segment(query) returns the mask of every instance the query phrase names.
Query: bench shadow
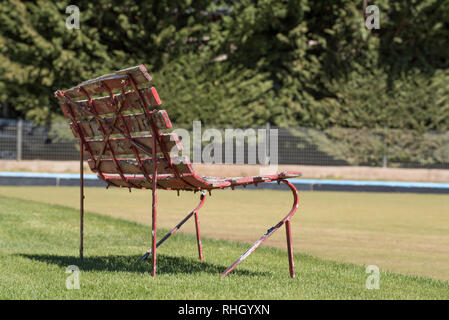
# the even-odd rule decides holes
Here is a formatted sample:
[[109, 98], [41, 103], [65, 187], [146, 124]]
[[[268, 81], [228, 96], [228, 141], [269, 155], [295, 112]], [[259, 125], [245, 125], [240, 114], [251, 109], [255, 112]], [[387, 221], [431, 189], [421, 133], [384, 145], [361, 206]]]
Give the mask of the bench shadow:
[[[141, 256], [133, 255], [120, 255], [98, 256], [85, 257], [81, 261], [78, 257], [46, 254], [19, 254], [17, 255], [28, 259], [57, 265], [64, 268], [70, 265], [75, 265], [79, 267], [81, 271], [106, 271], [117, 272], [115, 271], [142, 273], [149, 273], [151, 269], [149, 260], [143, 261], [138, 261]], [[218, 275], [227, 268], [224, 266], [218, 265], [205, 262], [201, 262], [197, 259], [182, 257], [162, 255], [158, 255], [157, 270], [157, 274], [183, 274], [206, 273]], [[268, 272], [259, 272], [237, 269], [231, 273], [244, 276], [255, 276], [268, 275]]]

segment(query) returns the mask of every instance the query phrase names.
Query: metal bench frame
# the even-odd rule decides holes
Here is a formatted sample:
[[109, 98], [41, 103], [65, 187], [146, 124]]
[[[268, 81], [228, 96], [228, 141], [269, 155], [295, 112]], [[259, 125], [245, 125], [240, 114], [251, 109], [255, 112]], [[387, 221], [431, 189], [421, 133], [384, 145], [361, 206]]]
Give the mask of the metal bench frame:
[[[139, 85], [147, 83], [152, 80], [143, 64], [86, 81], [70, 89], [56, 91], [55, 96], [61, 103], [63, 114], [71, 120], [70, 126], [74, 135], [79, 139], [80, 147], [80, 259], [83, 259], [84, 237], [84, 170], [83, 165], [85, 153], [89, 156], [88, 162], [91, 169], [109, 186], [144, 189], [152, 189], [152, 247], [140, 259], [145, 260], [151, 255], [152, 264], [151, 275], [156, 276], [156, 249], [173, 234], [181, 228], [184, 223], [194, 215], [199, 259], [203, 262], [203, 257], [198, 214], [206, 199], [206, 191], [235, 187], [274, 181], [286, 184], [293, 193], [293, 205], [289, 213], [263, 235], [230, 266], [221, 275], [226, 276], [275, 232], [285, 224], [290, 277], [294, 278], [294, 266], [291, 239], [291, 218], [299, 206], [298, 190], [286, 179], [300, 175], [296, 172], [283, 172], [275, 175], [271, 175], [237, 178], [218, 178], [206, 177], [196, 174], [188, 158], [184, 157], [173, 160], [169, 152], [173, 148], [182, 150], [182, 146], [176, 134], [162, 132], [173, 127], [165, 110], [155, 109], [162, 104], [155, 87], [139, 89]], [[197, 207], [160, 240], [156, 243], [157, 229], [157, 189], [197, 191], [201, 192], [200, 201]], [[141, 113], [123, 114], [139, 108]], [[134, 156], [134, 158], [118, 158], [119, 155]], [[150, 132], [152, 135], [137, 135], [141, 132]], [[98, 93], [106, 96], [93, 98]], [[110, 137], [116, 134], [120, 137]], [[126, 91], [130, 86], [132, 90]]]

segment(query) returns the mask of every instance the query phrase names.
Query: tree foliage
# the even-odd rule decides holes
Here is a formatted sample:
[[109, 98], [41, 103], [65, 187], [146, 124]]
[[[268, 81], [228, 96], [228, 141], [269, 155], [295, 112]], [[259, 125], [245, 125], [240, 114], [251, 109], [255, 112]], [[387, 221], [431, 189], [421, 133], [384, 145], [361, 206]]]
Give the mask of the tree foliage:
[[[336, 126], [360, 128], [405, 128], [419, 130], [449, 130], [449, 124], [449, 0], [375, 1], [380, 10], [380, 30], [368, 30], [365, 25], [364, 1], [260, 0], [221, 1], [163, 0], [153, 1], [113, 0], [87, 1], [5, 0], [0, 2], [0, 103], [10, 109], [10, 115], [21, 115], [38, 122], [48, 122], [61, 113], [52, 93], [57, 89], [67, 88], [86, 79], [143, 62], [150, 71], [165, 107], [175, 122], [187, 126], [194, 120], [201, 120], [207, 125], [256, 126], [268, 122], [280, 126], [309, 126], [321, 128]], [[75, 3], [80, 9], [80, 29], [67, 30], [65, 7]]]

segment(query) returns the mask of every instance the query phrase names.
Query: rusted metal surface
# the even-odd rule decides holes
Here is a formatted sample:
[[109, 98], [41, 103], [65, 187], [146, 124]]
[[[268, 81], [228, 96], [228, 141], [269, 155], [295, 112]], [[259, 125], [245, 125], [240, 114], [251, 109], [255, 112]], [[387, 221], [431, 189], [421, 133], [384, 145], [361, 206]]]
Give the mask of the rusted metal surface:
[[198, 253], [200, 261], [202, 262], [203, 260], [202, 246], [200, 233], [199, 224], [199, 219], [198, 212], [195, 212], [194, 217], [195, 215], [195, 224], [197, 240]]
[[[156, 247], [159, 247], [163, 243], [183, 226], [185, 222], [186, 222], [193, 216], [195, 216], [195, 223], [197, 238], [198, 251], [201, 262], [203, 260], [201, 240], [200, 235], [199, 226], [199, 222], [198, 213], [205, 201], [206, 197], [206, 193], [207, 192], [203, 191], [200, 197], [200, 202], [195, 209], [191, 212], [183, 219], [169, 232], [162, 238], [157, 243]], [[142, 261], [148, 258], [152, 251], [150, 248], [140, 259]]]
[[[80, 205], [81, 221], [80, 257], [83, 258], [83, 235], [84, 203], [83, 163], [84, 151], [89, 155], [88, 163], [91, 170], [110, 186], [145, 189], [152, 189], [152, 225], [151, 248], [144, 257], [152, 256], [151, 273], [154, 277], [156, 273], [156, 249], [161, 244], [184, 224], [190, 217], [195, 216], [195, 224], [199, 259], [203, 261], [198, 212], [205, 200], [205, 192], [215, 189], [242, 187], [248, 185], [274, 181], [286, 183], [295, 195], [294, 207], [288, 215], [266, 233], [231, 266], [222, 274], [225, 276], [272, 234], [284, 224], [286, 225], [287, 246], [289, 259], [290, 276], [294, 277], [293, 254], [291, 243], [291, 235], [290, 218], [296, 210], [298, 203], [298, 196], [295, 187], [285, 179], [298, 176], [298, 172], [283, 172], [275, 175], [229, 178], [206, 177], [197, 174], [187, 157], [171, 157], [170, 152], [174, 150], [181, 151], [182, 146], [178, 137], [174, 132], [168, 133], [159, 131], [172, 128], [172, 124], [165, 110], [153, 109], [162, 103], [155, 88], [138, 88], [142, 84], [152, 80], [144, 66], [140, 65], [86, 81], [75, 87], [64, 91], [59, 90], [55, 92], [55, 97], [60, 101], [63, 114], [72, 121], [70, 125], [73, 133], [80, 141], [80, 177], [81, 201]], [[202, 191], [200, 204], [169, 233], [157, 243], [157, 189]], [[107, 94], [107, 96], [92, 97], [97, 94]]]
[[84, 237], [84, 197], [85, 199], [84, 192], [84, 170], [83, 165], [84, 155], [82, 146], [80, 141], [80, 257], [81, 261], [83, 259]]
[[294, 272], [294, 268], [293, 253], [291, 237], [291, 224], [290, 220], [287, 220], [285, 223], [286, 228], [287, 248], [289, 263], [289, 267], [290, 277], [293, 278], [294, 278], [295, 274]]
[[156, 149], [157, 143], [157, 131], [153, 128], [153, 171], [152, 178], [153, 176], [152, 187], [152, 272], [153, 278], [156, 274], [156, 247], [157, 225], [157, 173], [158, 175], [157, 166], [157, 160], [158, 158]]
[[291, 190], [293, 194], [294, 202], [291, 210], [278, 224], [267, 230], [267, 232], [263, 235], [247, 250], [230, 266], [222, 273], [223, 278], [227, 275], [233, 270], [245, 259], [261, 245], [265, 241], [276, 231], [284, 224], [287, 223], [287, 233], [288, 253], [290, 277], [294, 278], [294, 266], [292, 249], [291, 244], [291, 238], [290, 219], [298, 208], [299, 204], [299, 196], [297, 191], [293, 184], [286, 180], [280, 180], [284, 183], [288, 185]]

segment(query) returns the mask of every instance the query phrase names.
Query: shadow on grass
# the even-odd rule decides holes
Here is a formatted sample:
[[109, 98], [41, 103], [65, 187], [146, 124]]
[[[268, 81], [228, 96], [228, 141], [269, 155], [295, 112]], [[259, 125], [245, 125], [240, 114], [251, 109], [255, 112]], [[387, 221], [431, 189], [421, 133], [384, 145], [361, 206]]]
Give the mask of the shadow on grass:
[[[79, 267], [81, 271], [110, 271], [114, 272], [119, 271], [126, 272], [147, 273], [151, 271], [151, 266], [148, 260], [142, 262], [138, 260], [141, 256], [123, 255], [98, 256], [86, 257], [81, 261], [78, 257], [70, 256], [64, 256], [45, 254], [19, 254], [19, 256], [38, 261], [57, 265], [65, 268], [70, 265], [75, 265]], [[226, 267], [205, 262], [201, 262], [193, 258], [179, 257], [163, 255], [159, 255], [157, 263], [157, 274], [187, 274], [202, 273], [219, 274], [224, 271]], [[268, 272], [256, 272], [245, 270], [234, 270], [235, 275], [254, 276], [268, 275]]]

